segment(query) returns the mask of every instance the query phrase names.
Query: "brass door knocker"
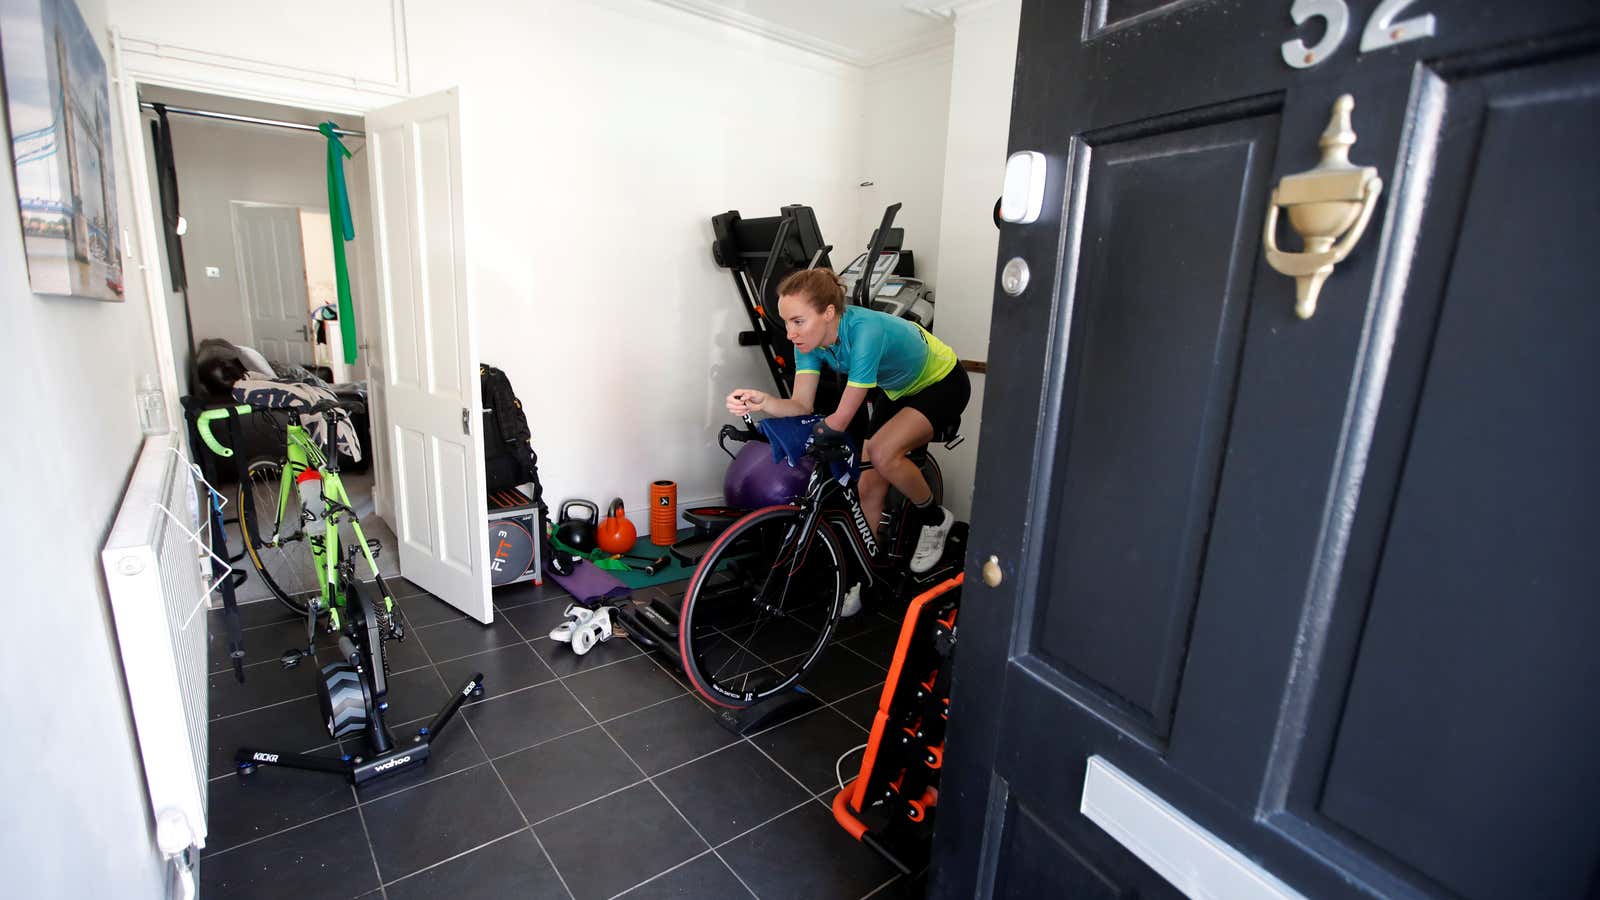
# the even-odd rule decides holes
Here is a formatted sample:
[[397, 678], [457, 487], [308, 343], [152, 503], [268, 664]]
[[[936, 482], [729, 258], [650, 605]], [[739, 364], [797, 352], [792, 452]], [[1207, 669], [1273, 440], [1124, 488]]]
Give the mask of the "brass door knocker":
[[[1350, 122], [1354, 99], [1347, 94], [1336, 99], [1329, 123], [1319, 141], [1323, 157], [1314, 169], [1284, 177], [1273, 192], [1264, 227], [1264, 243], [1267, 260], [1276, 271], [1296, 278], [1296, 315], [1307, 320], [1314, 314], [1320, 289], [1337, 264], [1345, 259], [1366, 230], [1384, 183], [1374, 167], [1351, 164], [1348, 152], [1357, 139]], [[1287, 208], [1289, 221], [1304, 243], [1304, 252], [1287, 252], [1277, 248], [1276, 233], [1280, 206]]]

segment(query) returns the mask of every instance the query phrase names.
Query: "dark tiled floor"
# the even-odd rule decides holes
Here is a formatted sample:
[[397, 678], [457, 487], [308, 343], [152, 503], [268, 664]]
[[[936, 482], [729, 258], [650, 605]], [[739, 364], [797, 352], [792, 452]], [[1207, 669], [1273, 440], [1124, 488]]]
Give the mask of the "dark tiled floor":
[[[580, 658], [546, 635], [563, 617], [568, 598], [552, 586], [519, 585], [495, 593], [496, 622], [486, 629], [394, 575], [410, 635], [392, 653], [389, 722], [398, 740], [414, 734], [472, 673], [485, 673], [486, 697], [470, 702], [436, 746], [426, 767], [354, 789], [334, 776], [264, 768], [245, 781], [232, 774], [232, 752], [242, 743], [263, 749], [339, 753], [320, 726], [313, 666], [284, 670], [275, 660], [295, 640], [296, 626], [274, 602], [246, 605], [247, 684], [236, 684], [221, 654], [212, 655], [210, 841], [200, 868], [205, 896], [227, 898], [542, 898], [846, 898], [920, 896], [920, 882], [909, 883], [838, 827], [830, 814], [838, 755], [865, 742], [896, 632], [896, 622], [869, 612], [847, 621], [806, 684], [829, 705], [747, 739], [718, 727], [709, 708], [660, 659], [617, 637]], [[845, 779], [859, 767], [859, 752], [845, 761]], [[212, 634], [222, 641], [221, 618], [213, 618]], [[673, 594], [681, 584], [651, 589]]]

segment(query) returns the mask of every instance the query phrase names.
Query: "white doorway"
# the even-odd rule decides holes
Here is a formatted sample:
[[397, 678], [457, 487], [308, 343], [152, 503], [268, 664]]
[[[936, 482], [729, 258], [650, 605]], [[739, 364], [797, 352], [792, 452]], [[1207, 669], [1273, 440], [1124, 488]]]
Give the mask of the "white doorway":
[[[402, 575], [484, 624], [493, 620], [486, 554], [485, 499], [476, 331], [467, 290], [461, 196], [459, 107], [453, 90], [364, 112], [363, 127], [390, 137], [346, 139], [357, 157], [346, 166], [358, 239], [366, 250], [352, 252], [350, 268], [360, 314], [358, 348], [369, 396], [376, 513], [392, 526]], [[283, 359], [304, 366], [314, 359], [301, 333], [310, 305], [300, 208], [255, 197], [233, 207], [240, 237], [234, 267], [248, 279], [248, 320], [253, 339]], [[144, 281], [154, 306], [166, 295], [155, 260], [163, 248], [143, 137], [145, 118], [138, 114], [138, 91], [152, 88], [135, 73], [124, 73], [119, 89], [127, 145], [131, 151], [140, 240], [147, 266]], [[166, 373], [175, 370], [168, 310], [151, 310]], [[279, 105], [263, 118], [302, 122], [318, 113]], [[223, 94], [196, 95], [195, 106], [259, 103]], [[192, 258], [186, 238], [185, 255], [192, 285], [203, 278], [203, 262]], [[311, 147], [327, 147], [320, 134], [304, 135]], [[341, 125], [359, 118], [338, 116]], [[186, 161], [174, 153], [180, 172]]]

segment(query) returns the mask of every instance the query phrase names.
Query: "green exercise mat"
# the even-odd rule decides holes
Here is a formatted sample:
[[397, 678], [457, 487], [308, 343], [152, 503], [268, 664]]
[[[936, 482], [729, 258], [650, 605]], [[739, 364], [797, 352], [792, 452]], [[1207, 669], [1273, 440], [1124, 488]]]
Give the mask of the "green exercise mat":
[[[636, 589], [687, 580], [694, 572], [695, 566], [685, 566], [670, 553], [670, 548], [656, 545], [650, 541], [648, 535], [641, 535], [628, 554], [653, 558], [664, 555], [669, 558], [669, 565], [655, 575], [648, 575], [642, 570], [615, 571], [611, 573], [631, 589]], [[694, 536], [693, 529], [684, 529], [678, 533], [679, 540]], [[624, 559], [630, 565], [646, 566], [644, 561]]]

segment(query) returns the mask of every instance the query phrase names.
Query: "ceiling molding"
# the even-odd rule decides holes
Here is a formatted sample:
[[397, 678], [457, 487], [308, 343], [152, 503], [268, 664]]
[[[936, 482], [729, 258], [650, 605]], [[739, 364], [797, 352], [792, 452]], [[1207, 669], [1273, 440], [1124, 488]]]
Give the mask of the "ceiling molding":
[[[777, 25], [764, 19], [706, 0], [652, 0], [658, 4], [676, 9], [716, 23], [732, 27], [839, 62], [865, 69], [922, 53], [953, 42], [953, 28], [945, 28], [930, 34], [889, 45], [874, 53], [864, 54], [804, 32]], [[996, 0], [970, 0], [938, 8], [960, 15], [962, 9], [987, 5]]]

